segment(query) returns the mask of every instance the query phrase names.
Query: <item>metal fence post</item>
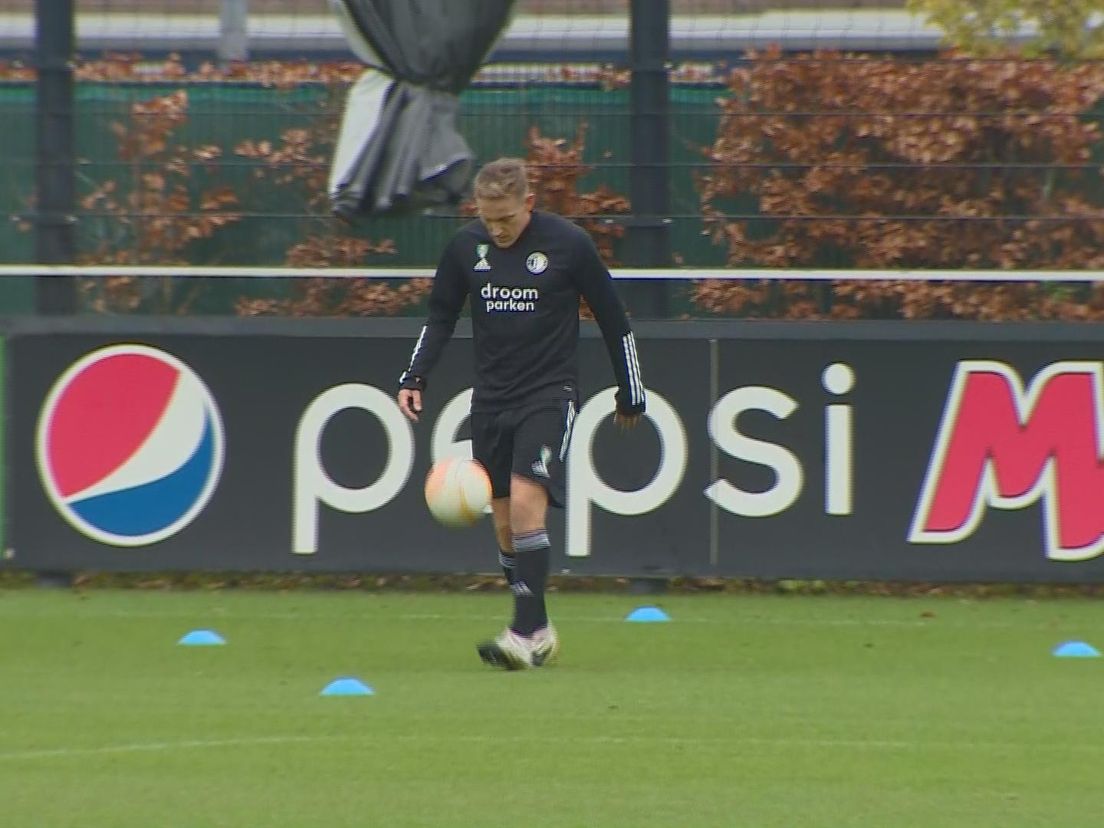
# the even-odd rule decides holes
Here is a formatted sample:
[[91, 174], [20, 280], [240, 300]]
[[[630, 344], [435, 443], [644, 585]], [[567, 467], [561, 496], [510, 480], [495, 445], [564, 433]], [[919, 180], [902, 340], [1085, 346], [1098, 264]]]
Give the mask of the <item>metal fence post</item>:
[[247, 60], [249, 55], [249, 46], [247, 29], [248, 11], [248, 0], [222, 0], [220, 10], [220, 29], [218, 49], [218, 56], [223, 63]]
[[[75, 171], [73, 59], [75, 44], [75, 16], [73, 0], [35, 0], [37, 89], [36, 104], [36, 176], [37, 204], [35, 218], [35, 245], [37, 262], [44, 264], [73, 263], [76, 254], [75, 233]], [[36, 306], [39, 313], [64, 314], [76, 311], [76, 287], [74, 278], [66, 276], [38, 276], [35, 285]]]
[[[631, 151], [630, 194], [633, 213], [627, 233], [626, 261], [631, 267], [668, 268], [672, 262], [670, 235], [669, 100], [670, 0], [631, 0], [630, 53], [631, 74], [630, 111]], [[630, 308], [639, 316], [663, 318], [669, 315], [669, 286], [661, 279], [630, 284], [628, 292]]]

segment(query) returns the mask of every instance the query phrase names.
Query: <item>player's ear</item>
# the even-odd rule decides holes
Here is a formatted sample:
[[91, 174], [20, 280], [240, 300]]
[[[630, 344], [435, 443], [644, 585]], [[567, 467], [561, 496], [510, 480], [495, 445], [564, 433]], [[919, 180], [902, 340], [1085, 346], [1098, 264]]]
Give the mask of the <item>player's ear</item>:
[[536, 193], [531, 191], [526, 194], [525, 199], [525, 206], [527, 211], [531, 211], [534, 209], [536, 198]]

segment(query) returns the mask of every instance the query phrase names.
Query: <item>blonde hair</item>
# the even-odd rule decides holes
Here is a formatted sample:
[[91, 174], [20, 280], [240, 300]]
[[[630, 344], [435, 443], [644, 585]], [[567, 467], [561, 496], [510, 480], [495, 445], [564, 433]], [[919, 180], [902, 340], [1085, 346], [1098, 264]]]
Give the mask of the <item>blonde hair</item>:
[[529, 193], [526, 163], [519, 158], [500, 158], [484, 165], [474, 179], [474, 194], [476, 198], [493, 199], [513, 197], [522, 198]]

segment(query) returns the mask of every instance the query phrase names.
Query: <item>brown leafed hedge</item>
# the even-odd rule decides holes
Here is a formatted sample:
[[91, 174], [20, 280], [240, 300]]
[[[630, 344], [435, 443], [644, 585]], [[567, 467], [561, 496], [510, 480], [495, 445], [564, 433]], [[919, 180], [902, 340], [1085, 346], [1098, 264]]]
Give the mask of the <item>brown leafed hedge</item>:
[[[1098, 108], [1104, 89], [1104, 63], [1015, 58], [971, 59], [949, 53], [935, 60], [917, 61], [823, 52], [788, 58], [775, 50], [760, 54], [730, 74], [716, 140], [707, 150], [709, 168], [698, 180], [702, 212], [713, 241], [725, 247], [730, 267], [849, 267], [879, 269], [1098, 269], [1104, 267], [1104, 198], [1100, 167], [1102, 146]], [[835, 283], [830, 289], [808, 283], [702, 282], [694, 298], [708, 312], [807, 318], [1104, 319], [1104, 294], [1099, 287], [1072, 288], [1033, 283], [995, 284], [884, 281]]]

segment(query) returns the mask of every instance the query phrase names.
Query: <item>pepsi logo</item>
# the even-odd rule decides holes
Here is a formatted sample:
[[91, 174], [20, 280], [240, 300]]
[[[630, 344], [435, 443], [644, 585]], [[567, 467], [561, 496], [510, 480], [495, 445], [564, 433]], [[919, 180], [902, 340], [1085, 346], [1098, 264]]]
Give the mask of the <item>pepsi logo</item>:
[[35, 457], [43, 487], [56, 509], [78, 532], [103, 543], [128, 547], [152, 544], [172, 536], [190, 523], [205, 507], [220, 480], [224, 456], [224, 430], [219, 412], [209, 389], [190, 367], [174, 356], [151, 346], [129, 344], [109, 346], [89, 353], [70, 366], [53, 385], [39, 414]]

